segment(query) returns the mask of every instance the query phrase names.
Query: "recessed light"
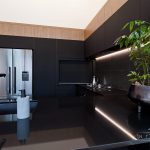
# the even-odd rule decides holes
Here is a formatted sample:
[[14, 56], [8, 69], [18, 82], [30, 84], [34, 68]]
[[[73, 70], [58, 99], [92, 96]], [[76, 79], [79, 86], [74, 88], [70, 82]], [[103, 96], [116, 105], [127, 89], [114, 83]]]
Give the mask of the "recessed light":
[[95, 58], [97, 61], [100, 60], [106, 59], [112, 57], [117, 56], [123, 54], [129, 53], [131, 49], [129, 48], [128, 48], [115, 52], [108, 54]]

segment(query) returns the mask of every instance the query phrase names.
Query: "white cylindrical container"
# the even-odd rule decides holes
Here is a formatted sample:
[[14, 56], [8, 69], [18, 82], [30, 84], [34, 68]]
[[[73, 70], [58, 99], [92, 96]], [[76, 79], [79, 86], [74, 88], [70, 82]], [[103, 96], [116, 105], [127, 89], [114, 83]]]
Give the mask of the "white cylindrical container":
[[30, 103], [29, 96], [25, 96], [27, 97], [18, 97], [17, 100], [17, 118], [20, 119], [24, 119], [30, 117]]
[[93, 78], [92, 85], [94, 86], [96, 83], [96, 77], [94, 75]]
[[92, 85], [93, 89], [97, 88], [96, 77], [94, 75], [93, 78]]

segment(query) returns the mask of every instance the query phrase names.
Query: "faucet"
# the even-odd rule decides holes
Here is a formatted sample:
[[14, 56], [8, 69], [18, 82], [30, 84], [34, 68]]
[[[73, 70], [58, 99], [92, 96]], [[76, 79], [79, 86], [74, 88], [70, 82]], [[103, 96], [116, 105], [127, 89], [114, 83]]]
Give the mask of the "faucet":
[[23, 89], [18, 91], [22, 92], [21, 93], [21, 97], [26, 97], [26, 93], [25, 89]]

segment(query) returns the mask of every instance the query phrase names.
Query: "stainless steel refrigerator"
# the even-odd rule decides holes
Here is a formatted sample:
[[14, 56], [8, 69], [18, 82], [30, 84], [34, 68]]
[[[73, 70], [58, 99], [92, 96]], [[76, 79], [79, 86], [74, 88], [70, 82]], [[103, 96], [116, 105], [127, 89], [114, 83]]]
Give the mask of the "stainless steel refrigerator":
[[0, 99], [6, 98], [4, 99], [11, 98], [15, 98], [20, 95], [20, 91], [19, 90], [25, 89], [26, 93], [27, 96], [28, 94], [31, 98], [32, 96], [32, 50], [24, 49], [12, 49], [0, 48]]

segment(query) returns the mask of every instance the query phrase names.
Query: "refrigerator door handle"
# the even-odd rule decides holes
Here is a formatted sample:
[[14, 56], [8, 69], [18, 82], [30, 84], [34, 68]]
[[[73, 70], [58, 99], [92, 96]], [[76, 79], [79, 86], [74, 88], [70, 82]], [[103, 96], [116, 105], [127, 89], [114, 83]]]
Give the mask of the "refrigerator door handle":
[[11, 94], [11, 67], [8, 68], [9, 72], [9, 94]]
[[16, 67], [14, 67], [14, 93], [16, 93]]

